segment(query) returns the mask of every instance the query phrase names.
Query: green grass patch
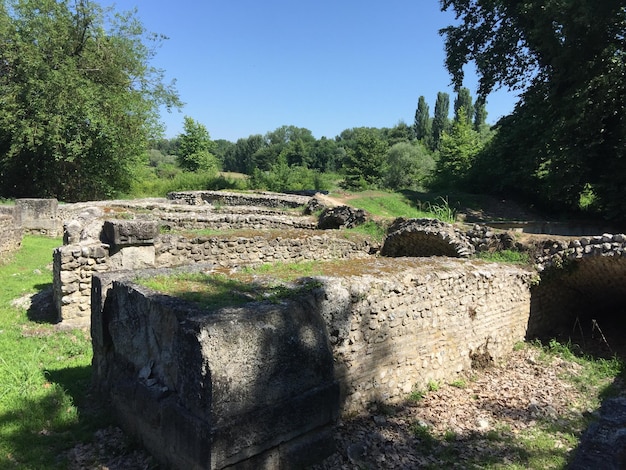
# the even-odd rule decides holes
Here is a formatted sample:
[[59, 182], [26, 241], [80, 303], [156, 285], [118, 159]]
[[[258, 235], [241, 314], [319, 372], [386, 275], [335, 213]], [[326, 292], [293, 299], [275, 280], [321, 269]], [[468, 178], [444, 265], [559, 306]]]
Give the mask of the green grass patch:
[[347, 233], [357, 234], [377, 242], [381, 243], [384, 239], [387, 233], [387, 228], [384, 224], [374, 221], [370, 220], [361, 225], [345, 230], [346, 234]]
[[0, 452], [0, 468], [41, 469], [67, 468], [65, 452], [78, 443], [90, 440], [94, 430], [108, 422], [106, 415], [91, 407], [92, 411], [86, 411], [87, 395], [91, 377], [91, 342], [86, 331], [61, 331], [53, 327], [50, 320], [26, 308], [14, 305], [13, 301], [31, 294], [49, 295], [52, 282], [52, 250], [63, 243], [60, 239], [26, 236], [21, 248], [8, 262], [0, 267], [0, 345]]
[[477, 258], [487, 261], [491, 262], [506, 263], [526, 265], [530, 264], [530, 257], [528, 253], [514, 250], [507, 249], [507, 250], [496, 251], [492, 252], [481, 252], [477, 254]]
[[244, 268], [239, 274], [227, 276], [221, 273], [182, 273], [165, 276], [157, 276], [145, 279], [137, 279], [138, 283], [159, 292], [174, 296], [197, 304], [203, 308], [215, 309], [224, 307], [241, 305], [249, 302], [262, 301], [276, 302], [299, 295], [319, 285], [316, 281], [306, 278], [320, 273], [320, 269], [315, 269], [316, 262], [304, 263], [278, 263], [274, 265], [264, 265], [254, 268]]
[[375, 216], [391, 218], [403, 217], [408, 218], [437, 218], [440, 220], [451, 223], [455, 221], [455, 212], [448, 203], [447, 199], [441, 197], [435, 202], [425, 201], [427, 202], [414, 202], [402, 193], [397, 193], [377, 191], [366, 191], [364, 192], [352, 194], [349, 198], [349, 204], [353, 206], [364, 210]]

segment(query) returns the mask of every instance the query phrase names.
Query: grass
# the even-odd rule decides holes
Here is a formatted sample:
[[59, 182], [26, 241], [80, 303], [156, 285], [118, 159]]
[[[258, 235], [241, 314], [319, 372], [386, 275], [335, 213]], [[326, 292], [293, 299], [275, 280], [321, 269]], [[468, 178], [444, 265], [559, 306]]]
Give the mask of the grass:
[[377, 242], [381, 243], [384, 239], [387, 233], [387, 228], [384, 224], [371, 220], [369, 220], [363, 224], [346, 230], [344, 232], [358, 234]]
[[526, 265], [530, 264], [530, 255], [527, 253], [514, 250], [506, 249], [508, 250], [503, 250], [491, 252], [481, 252], [477, 254], [478, 258], [486, 261], [495, 262], [515, 264]]
[[62, 244], [61, 240], [26, 236], [21, 250], [0, 266], [0, 282], [3, 287], [0, 291], [0, 395], [0, 468], [41, 469], [67, 468], [64, 453], [78, 443], [88, 441], [97, 427], [107, 422], [105, 415], [84, 411], [90, 380], [91, 346], [88, 334], [83, 331], [59, 331], [52, 326], [50, 318], [42, 318], [22, 307], [14, 306], [11, 302], [26, 295], [40, 293], [51, 287], [52, 278], [51, 265], [53, 248]]
[[220, 273], [182, 273], [165, 276], [158, 276], [137, 280], [138, 283], [159, 292], [174, 296], [197, 304], [202, 308], [216, 309], [228, 306], [235, 306], [256, 301], [265, 301], [275, 302], [296, 296], [319, 285], [308, 277], [322, 273], [317, 262], [303, 262], [299, 263], [287, 263], [267, 264], [256, 267], [243, 268], [239, 274], [226, 276]]
[[378, 191], [366, 191], [350, 195], [349, 200], [350, 205], [364, 210], [375, 216], [390, 218], [402, 217], [411, 218], [437, 218], [442, 221], [451, 223], [455, 221], [455, 212], [448, 203], [447, 199], [441, 197], [435, 202], [414, 202], [406, 196], [401, 193], [397, 193]]

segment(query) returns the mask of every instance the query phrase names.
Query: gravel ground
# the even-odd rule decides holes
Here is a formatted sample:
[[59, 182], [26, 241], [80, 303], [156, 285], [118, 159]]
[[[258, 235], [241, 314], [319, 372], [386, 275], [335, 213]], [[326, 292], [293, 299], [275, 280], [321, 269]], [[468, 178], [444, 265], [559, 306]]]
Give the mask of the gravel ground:
[[[580, 368], [578, 364], [554, 358], [548, 363], [539, 359], [541, 351], [536, 348], [526, 347], [521, 350], [513, 352], [507, 360], [487, 368], [464, 380], [455, 381], [454, 385], [431, 386], [438, 389], [425, 393], [423, 398], [396, 406], [380, 406], [369, 414], [340, 422], [336, 435], [338, 451], [315, 469], [340, 469], [373, 468], [398, 469], [441, 468], [450, 466], [450, 459], [453, 455], [457, 468], [467, 468], [476, 462], [487, 461], [505, 464], [515, 462], [519, 449], [503, 445], [502, 439], [493, 437], [506, 434], [511, 438], [536, 426], [539, 420], [568, 421], [577, 419], [583, 413], [590, 412], [582, 404], [586, 401], [583, 395], [562, 377], [568, 373], [576, 374]], [[555, 446], [568, 447], [568, 441], [557, 437]]]

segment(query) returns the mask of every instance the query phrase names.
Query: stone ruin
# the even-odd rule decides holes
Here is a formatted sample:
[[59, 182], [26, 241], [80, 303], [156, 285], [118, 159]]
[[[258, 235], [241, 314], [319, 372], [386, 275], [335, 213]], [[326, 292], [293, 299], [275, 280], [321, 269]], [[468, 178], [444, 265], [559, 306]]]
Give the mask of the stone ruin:
[[[175, 468], [301, 468], [332, 451], [331, 429], [339, 414], [363, 412], [373, 402], [395, 402], [432, 380], [452, 381], [457, 375], [504, 356], [515, 343], [571, 320], [566, 310], [601, 298], [616, 303], [626, 292], [618, 280], [626, 276], [623, 235], [606, 235], [539, 246], [536, 261], [538, 270], [467, 259], [472, 253], [516, 246], [514, 235], [477, 224], [464, 229], [432, 220], [396, 220], [381, 247], [364, 240], [347, 239], [341, 230], [318, 231], [314, 211], [345, 215], [339, 225], [363, 220], [362, 214], [328, 207], [315, 197], [211, 192], [172, 193], [169, 200], [119, 201], [59, 206], [55, 225], [64, 220], [64, 244], [54, 252], [54, 293], [60, 321], [79, 326], [91, 325], [94, 353], [94, 385], [111, 404], [119, 419], [160, 461]], [[255, 303], [209, 311], [139, 286], [136, 279], [173, 269], [209, 272], [268, 262], [308, 259], [345, 259], [350, 270], [312, 280], [312, 288], [280, 303]], [[205, 236], [173, 232], [202, 228], [239, 231]], [[307, 211], [293, 212], [305, 204]]]
[[[94, 379], [101, 393], [109, 398], [120, 421], [165, 465], [175, 468], [303, 468], [332, 453], [332, 426], [339, 414], [361, 413], [373, 402], [395, 403], [404, 399], [412, 390], [425, 388], [430, 380], [449, 380], [486, 362], [499, 359], [524, 338], [529, 316], [531, 271], [516, 267], [442, 258], [425, 263], [410, 258], [350, 260], [351, 274], [314, 278], [311, 289], [279, 302], [257, 302], [209, 311], [138, 286], [136, 279], [154, 276], [158, 271], [94, 274], [91, 333], [94, 347]], [[197, 266], [192, 269], [211, 272], [212, 266]]]

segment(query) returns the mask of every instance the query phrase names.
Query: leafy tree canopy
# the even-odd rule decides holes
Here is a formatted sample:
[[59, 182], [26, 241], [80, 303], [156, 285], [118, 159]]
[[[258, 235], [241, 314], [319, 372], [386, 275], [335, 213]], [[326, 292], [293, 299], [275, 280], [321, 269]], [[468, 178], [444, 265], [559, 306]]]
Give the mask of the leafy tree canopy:
[[479, 164], [488, 173], [482, 176], [484, 188], [496, 183], [502, 192], [513, 192], [540, 200], [551, 206], [569, 209], [577, 208], [582, 193], [591, 191], [595, 197], [596, 209], [608, 217], [626, 219], [626, 196], [623, 183], [626, 173], [626, 7], [623, 0], [550, 0], [539, 2], [528, 0], [441, 0], [442, 9], [455, 9], [459, 23], [441, 30], [446, 37], [446, 64], [457, 87], [462, 85], [464, 64], [474, 61], [480, 77], [479, 100], [485, 98], [490, 91], [500, 86], [522, 91], [521, 100], [511, 116], [500, 123], [498, 135]]
[[180, 166], [188, 171], [209, 170], [216, 170], [218, 165], [216, 157], [211, 153], [215, 145], [211, 140], [209, 132], [204, 125], [187, 116], [184, 119], [184, 132], [178, 137], [179, 151], [178, 157]]
[[55, 197], [67, 201], [106, 198], [129, 187], [135, 164], [146, 155], [147, 141], [159, 133], [158, 106], [179, 107], [181, 103], [172, 84], [164, 84], [162, 71], [148, 65], [163, 37], [147, 33], [133, 13], [117, 14], [89, 0], [6, 0], [0, 3], [0, 189], [2, 196], [25, 197]]

